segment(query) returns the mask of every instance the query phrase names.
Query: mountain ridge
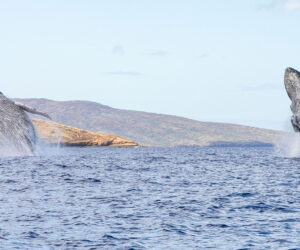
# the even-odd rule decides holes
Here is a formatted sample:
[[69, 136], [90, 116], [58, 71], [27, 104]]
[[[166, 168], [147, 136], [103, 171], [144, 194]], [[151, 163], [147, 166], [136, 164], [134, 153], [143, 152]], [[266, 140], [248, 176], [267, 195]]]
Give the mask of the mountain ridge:
[[168, 146], [191, 145], [207, 146], [216, 142], [235, 143], [240, 143], [259, 142], [271, 144], [276, 143], [276, 138], [284, 132], [279, 131], [229, 123], [211, 122], [204, 122], [178, 116], [174, 115], [169, 115], [139, 111], [118, 109], [95, 102], [74, 100], [68, 101], [56, 101], [44, 98], [30, 98], [26, 99], [16, 98], [14, 100], [20, 102], [44, 112], [48, 113], [55, 121], [66, 125], [97, 132], [112, 134], [132, 139], [142, 145], [149, 146]]

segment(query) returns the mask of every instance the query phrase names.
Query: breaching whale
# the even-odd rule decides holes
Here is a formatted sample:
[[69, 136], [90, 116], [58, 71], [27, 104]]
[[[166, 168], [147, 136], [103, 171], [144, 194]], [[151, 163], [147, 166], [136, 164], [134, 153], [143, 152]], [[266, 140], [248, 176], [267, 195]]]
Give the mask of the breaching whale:
[[300, 132], [300, 72], [290, 67], [285, 70], [284, 83], [287, 93], [292, 102], [290, 107], [293, 114], [291, 118], [291, 122], [294, 130], [296, 132]]
[[0, 92], [0, 145], [2, 149], [12, 148], [12, 150], [16, 151], [16, 155], [30, 155], [34, 154], [37, 138], [34, 126], [26, 112], [43, 116], [49, 119], [51, 119], [47, 114], [38, 111], [34, 109], [19, 103], [16, 103], [10, 99]]

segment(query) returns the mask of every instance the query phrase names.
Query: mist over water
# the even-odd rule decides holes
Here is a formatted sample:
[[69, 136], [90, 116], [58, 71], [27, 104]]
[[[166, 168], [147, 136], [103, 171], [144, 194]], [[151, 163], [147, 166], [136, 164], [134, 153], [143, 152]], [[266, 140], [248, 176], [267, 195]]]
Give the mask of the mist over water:
[[0, 142], [0, 157], [13, 157], [30, 156], [34, 155], [30, 147], [28, 147], [27, 143], [20, 141], [17, 143], [6, 138], [1, 137]]
[[8, 140], [2, 140], [0, 144], [0, 158], [13, 157], [37, 156], [58, 155], [62, 155], [65, 151], [60, 145], [59, 143], [55, 145], [49, 145], [45, 143], [42, 141], [38, 140], [35, 146], [35, 151], [33, 152], [32, 153], [30, 149], [26, 150], [26, 147], [22, 150], [14, 144], [12, 143]]
[[36, 146], [35, 155], [41, 156], [54, 155], [61, 155], [65, 153], [66, 151], [64, 147], [61, 147], [61, 142], [63, 134], [63, 132], [53, 123], [49, 123], [49, 127], [50, 126], [54, 129], [54, 133], [51, 134], [52, 138], [51, 139], [51, 144], [48, 144], [43, 140], [39, 138], [37, 141]]
[[293, 133], [282, 136], [280, 139], [277, 145], [277, 152], [279, 156], [291, 158], [299, 158], [300, 156], [300, 134], [298, 133]]
[[300, 133], [295, 133], [291, 124], [290, 119], [287, 119], [284, 125], [283, 130], [287, 132], [283, 134], [277, 138], [277, 144], [276, 142], [275, 152], [278, 156], [282, 157], [295, 158], [299, 158], [300, 156]]

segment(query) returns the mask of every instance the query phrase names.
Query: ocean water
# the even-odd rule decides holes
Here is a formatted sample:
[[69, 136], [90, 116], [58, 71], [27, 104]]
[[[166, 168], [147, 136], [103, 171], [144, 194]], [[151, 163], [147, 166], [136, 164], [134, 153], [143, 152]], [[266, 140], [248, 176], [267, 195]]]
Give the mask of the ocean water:
[[272, 147], [178, 147], [172, 148], [83, 148], [64, 149], [40, 156], [28, 157], [0, 158], [0, 249], [193, 249], [300, 249], [300, 159], [279, 157]]

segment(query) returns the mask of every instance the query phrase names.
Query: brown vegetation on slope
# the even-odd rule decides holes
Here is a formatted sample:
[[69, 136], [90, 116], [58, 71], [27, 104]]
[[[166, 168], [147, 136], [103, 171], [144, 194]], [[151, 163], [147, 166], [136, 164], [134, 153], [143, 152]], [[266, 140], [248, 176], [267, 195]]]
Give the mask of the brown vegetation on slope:
[[100, 146], [123, 147], [131, 147], [139, 145], [132, 140], [112, 135], [92, 132], [68, 126], [63, 125], [58, 123], [37, 119], [33, 119], [33, 121], [39, 137], [49, 144], [56, 144], [60, 141], [62, 145], [69, 146]]

